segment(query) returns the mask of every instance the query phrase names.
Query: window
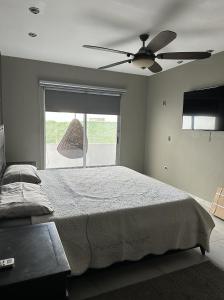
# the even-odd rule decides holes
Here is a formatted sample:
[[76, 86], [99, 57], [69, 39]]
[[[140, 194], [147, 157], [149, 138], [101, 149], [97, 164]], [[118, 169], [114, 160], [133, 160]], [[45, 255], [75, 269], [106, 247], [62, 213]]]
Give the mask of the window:
[[194, 129], [212, 130], [215, 130], [216, 121], [216, 117], [206, 116], [194, 116]]
[[119, 152], [120, 112], [121, 97], [126, 91], [122, 89], [75, 84], [45, 81], [40, 80], [41, 94], [43, 97], [42, 107], [45, 115], [45, 121], [43, 124], [42, 136], [45, 136], [44, 142], [41, 146], [42, 150], [41, 155], [41, 166], [49, 168], [78, 167], [85, 167], [115, 165], [119, 162]]
[[119, 119], [117, 115], [90, 114], [59, 112], [55, 112], [45, 111], [45, 138], [46, 160], [46, 168], [82, 167], [94, 166], [115, 165], [117, 160], [117, 150], [118, 132], [119, 128], [118, 123]]
[[215, 130], [216, 126], [216, 117], [206, 116], [183, 116], [183, 129], [191, 129], [198, 130], [202, 129], [203, 130]]

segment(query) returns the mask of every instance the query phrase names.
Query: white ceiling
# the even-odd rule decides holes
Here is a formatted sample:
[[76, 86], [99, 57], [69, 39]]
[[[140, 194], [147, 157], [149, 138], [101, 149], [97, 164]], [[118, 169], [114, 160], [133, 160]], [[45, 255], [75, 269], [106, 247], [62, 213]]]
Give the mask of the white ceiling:
[[[169, 45], [160, 52], [175, 51], [205, 51], [209, 49], [214, 49], [216, 53], [224, 50], [224, 40], [223, 36], [224, 28], [224, 0], [63, 0], [47, 0], [43, 1], [33, 0], [0, 0], [0, 49], [3, 55], [13, 56], [61, 63], [86, 67], [95, 68], [118, 61], [125, 60], [127, 56], [82, 48], [83, 43], [113, 48], [133, 52], [137, 52], [141, 45], [138, 35], [147, 31], [152, 37], [163, 30], [172, 30], [177, 32], [177, 38]], [[130, 64], [125, 64], [110, 69], [110, 70], [143, 75], [153, 75], [149, 71], [139, 69]], [[177, 61], [159, 60], [164, 70], [177, 66]], [[40, 8], [40, 15], [35, 15], [30, 13], [28, 9], [32, 5]], [[29, 37], [27, 32], [34, 32], [39, 35], [35, 38]]]

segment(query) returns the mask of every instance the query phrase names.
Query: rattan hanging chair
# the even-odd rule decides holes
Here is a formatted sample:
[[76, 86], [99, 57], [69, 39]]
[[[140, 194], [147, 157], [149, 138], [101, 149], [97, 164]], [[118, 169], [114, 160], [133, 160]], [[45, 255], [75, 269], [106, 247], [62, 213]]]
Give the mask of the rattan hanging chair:
[[74, 118], [71, 122], [68, 127], [65, 133], [57, 147], [57, 150], [59, 153], [67, 158], [72, 159], [82, 158], [83, 156], [83, 136], [84, 132], [83, 127], [81, 123], [78, 119]]

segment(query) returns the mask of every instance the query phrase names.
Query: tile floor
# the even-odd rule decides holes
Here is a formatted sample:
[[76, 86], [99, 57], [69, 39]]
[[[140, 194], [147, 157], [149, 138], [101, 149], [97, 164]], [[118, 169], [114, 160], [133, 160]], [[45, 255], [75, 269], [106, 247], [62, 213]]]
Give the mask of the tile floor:
[[[210, 242], [210, 253], [206, 253], [206, 256], [202, 256], [199, 249], [195, 249], [162, 256], [147, 257], [140, 261], [136, 262], [118, 264], [102, 270], [92, 270], [78, 277], [72, 279], [70, 298], [72, 300], [80, 300], [122, 287], [159, 276], [168, 273], [200, 263], [204, 261], [209, 260], [224, 270], [224, 221], [214, 217], [214, 219], [216, 226], [213, 230]], [[197, 198], [198, 201], [207, 211], [211, 205], [207, 202]]]

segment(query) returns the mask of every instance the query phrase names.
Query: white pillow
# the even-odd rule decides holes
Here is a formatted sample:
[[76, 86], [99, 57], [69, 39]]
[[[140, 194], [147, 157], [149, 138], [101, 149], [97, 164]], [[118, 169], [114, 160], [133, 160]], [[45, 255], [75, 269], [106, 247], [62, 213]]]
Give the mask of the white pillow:
[[40, 185], [33, 184], [29, 183], [19, 182], [14, 182], [16, 183], [9, 184], [2, 186], [0, 197], [0, 218], [18, 218], [23, 217], [43, 215], [52, 213], [54, 211], [49, 200]]
[[37, 169], [35, 166], [27, 164], [20, 164], [16, 165], [12, 165], [8, 166], [3, 176], [2, 180], [2, 184], [9, 184], [15, 182], [26, 182], [30, 183], [39, 184], [41, 181], [37, 173]]

